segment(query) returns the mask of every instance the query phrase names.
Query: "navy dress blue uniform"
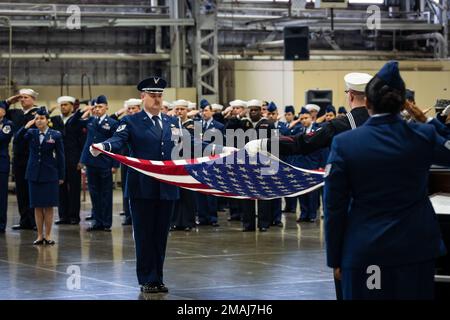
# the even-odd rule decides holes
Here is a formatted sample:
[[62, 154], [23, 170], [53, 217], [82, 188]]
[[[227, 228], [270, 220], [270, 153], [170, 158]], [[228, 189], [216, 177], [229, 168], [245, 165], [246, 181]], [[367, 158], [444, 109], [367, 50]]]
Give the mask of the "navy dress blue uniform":
[[59, 200], [59, 180], [64, 180], [65, 174], [65, 168], [64, 149], [61, 132], [51, 129], [47, 129], [46, 132], [41, 132], [35, 128], [27, 129], [24, 127], [17, 132], [16, 139], [21, 140], [25, 140], [29, 142], [29, 157], [26, 172], [26, 179], [28, 180], [29, 188], [30, 208], [45, 208], [58, 206]]
[[[12, 168], [16, 187], [16, 195], [18, 204], [18, 208], [20, 216], [19, 229], [33, 229], [35, 226], [34, 210], [30, 207], [28, 183], [25, 177], [29, 154], [29, 148], [28, 141], [13, 139], [13, 164]], [[7, 101], [1, 101], [7, 112], [6, 117], [13, 122], [15, 133], [20, 128], [30, 121], [35, 118], [36, 111], [39, 109], [36, 105], [25, 112], [20, 109], [9, 109], [10, 106]]]
[[74, 121], [73, 114], [71, 114], [68, 119], [64, 119], [59, 115], [50, 118], [53, 124], [52, 128], [61, 132], [63, 138], [65, 158], [65, 170], [66, 170], [64, 182], [59, 189], [60, 200], [58, 210], [60, 221], [67, 223], [77, 224], [80, 220], [80, 206], [81, 184], [81, 171], [78, 166], [85, 141], [85, 136], [83, 133], [83, 129], [78, 121]]
[[7, 222], [7, 211], [8, 189], [8, 180], [10, 168], [9, 145], [13, 135], [13, 123], [7, 119], [3, 117], [0, 121], [0, 232], [4, 232]]
[[[217, 226], [218, 221], [218, 217], [217, 213], [218, 209], [218, 198], [214, 196], [202, 194], [197, 192], [196, 195], [197, 208], [198, 218], [198, 224], [203, 225], [210, 225]], [[210, 130], [211, 133], [214, 134], [214, 132], [219, 132], [223, 135], [224, 125], [217, 121], [212, 118], [208, 121], [201, 120], [202, 126], [202, 134]], [[212, 141], [204, 141], [209, 143]]]
[[102, 155], [94, 157], [89, 153], [89, 148], [92, 144], [104, 141], [112, 136], [118, 126], [118, 121], [114, 120], [110, 117], [106, 115], [101, 119], [94, 117], [90, 117], [86, 119], [81, 119], [82, 111], [77, 111], [72, 117], [74, 122], [78, 123], [82, 126], [87, 128], [87, 135], [81, 156], [80, 162], [86, 166], [87, 172], [88, 185], [93, 207], [92, 211], [95, 222], [92, 229], [107, 229], [111, 228], [112, 222], [112, 190], [113, 184], [111, 168], [119, 168], [118, 162], [106, 156]]

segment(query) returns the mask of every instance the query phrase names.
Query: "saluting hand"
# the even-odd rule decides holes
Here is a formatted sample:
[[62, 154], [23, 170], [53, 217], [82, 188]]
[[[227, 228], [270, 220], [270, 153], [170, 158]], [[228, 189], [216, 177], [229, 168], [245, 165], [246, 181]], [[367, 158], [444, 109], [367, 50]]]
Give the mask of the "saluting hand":
[[408, 101], [406, 101], [404, 106], [406, 111], [413, 117], [418, 121], [422, 122], [426, 122], [427, 119], [423, 111], [419, 108], [412, 102]]
[[8, 98], [6, 100], [7, 103], [10, 104], [10, 105], [15, 103], [18, 102], [21, 96], [20, 93], [19, 95], [15, 95]]
[[36, 119], [34, 119], [30, 120], [25, 126], [25, 129], [29, 129], [31, 127], [35, 124]]

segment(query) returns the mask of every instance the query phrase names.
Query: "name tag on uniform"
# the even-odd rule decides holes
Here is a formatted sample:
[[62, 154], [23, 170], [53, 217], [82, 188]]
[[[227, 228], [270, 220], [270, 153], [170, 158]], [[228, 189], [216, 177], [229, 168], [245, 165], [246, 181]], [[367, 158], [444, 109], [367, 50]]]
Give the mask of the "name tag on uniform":
[[102, 128], [106, 130], [110, 130], [111, 129], [109, 124], [108, 123], [104, 123], [106, 124], [102, 125]]
[[56, 141], [51, 138], [53, 137], [51, 137], [45, 142], [52, 144], [56, 143], [54, 142]]

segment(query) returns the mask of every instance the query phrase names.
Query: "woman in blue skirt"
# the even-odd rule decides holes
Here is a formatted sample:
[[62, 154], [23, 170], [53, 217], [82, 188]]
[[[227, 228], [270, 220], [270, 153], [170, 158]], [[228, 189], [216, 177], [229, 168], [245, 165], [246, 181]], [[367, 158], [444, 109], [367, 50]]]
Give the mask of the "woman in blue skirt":
[[[49, 128], [49, 115], [45, 107], [42, 107], [37, 111], [35, 119], [31, 120], [22, 128], [17, 132], [16, 139], [24, 139], [29, 141], [30, 154], [27, 165], [26, 175], [29, 185], [30, 207], [35, 209], [35, 217], [38, 234], [38, 238], [34, 241], [33, 245], [40, 245], [45, 244], [54, 245], [55, 241], [51, 237], [51, 232], [53, 221], [53, 207], [58, 206], [59, 200], [59, 185], [63, 183], [65, 170], [64, 151], [62, 137], [60, 132]], [[45, 238], [44, 235], [44, 224], [45, 226]]]

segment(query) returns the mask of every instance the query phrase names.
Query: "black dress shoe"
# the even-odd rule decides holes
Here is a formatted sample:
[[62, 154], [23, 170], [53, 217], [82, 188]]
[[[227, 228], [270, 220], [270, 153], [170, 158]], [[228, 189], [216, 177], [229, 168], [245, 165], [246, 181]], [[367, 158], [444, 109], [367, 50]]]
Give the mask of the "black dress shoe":
[[272, 223], [272, 227], [273, 226], [283, 227], [283, 223], [280, 221], [281, 222], [276, 222]]
[[103, 231], [107, 232], [111, 232], [111, 228], [103, 228]]
[[80, 223], [80, 221], [76, 219], [72, 219], [70, 222], [71, 225], [76, 225]]
[[212, 222], [211, 225], [211, 226], [215, 227], [219, 227], [221, 225], [216, 222]]
[[125, 211], [124, 213], [123, 211], [119, 213], [120, 216], [124, 216], [125, 215]]
[[55, 245], [56, 242], [53, 240], [48, 240], [44, 238], [44, 240], [43, 238], [44, 244], [49, 245]]
[[191, 231], [192, 229], [192, 227], [186, 227], [185, 226], [184, 231]]
[[91, 220], [93, 220], [94, 219], [92, 215], [91, 216], [87, 216], [85, 219], [86, 221]]
[[89, 227], [85, 230], [89, 232], [95, 231], [99, 231], [104, 229], [103, 227], [97, 226], [94, 225], [94, 226]]
[[43, 239], [41, 240], [35, 240], [33, 243], [33, 245], [41, 245], [45, 244], [45, 241], [47, 240]]
[[163, 284], [158, 285], [157, 287], [159, 291], [159, 292], [163, 293], [167, 293], [169, 291], [167, 287]]
[[304, 218], [300, 218], [295, 221], [298, 223], [305, 222], [308, 220]]
[[257, 229], [253, 228], [243, 228], [243, 230], [241, 231], [246, 232], [253, 232]]
[[144, 293], [159, 293], [159, 286], [154, 284], [145, 284], [141, 286], [140, 290]]
[[59, 220], [54, 223], [57, 225], [66, 225], [70, 224], [70, 221], [63, 220]]
[[269, 228], [261, 227], [259, 229], [260, 232], [266, 232], [268, 229]]
[[23, 226], [19, 224], [20, 225], [16, 225], [12, 226], [12, 229], [15, 230], [36, 230], [36, 227], [28, 226]]

